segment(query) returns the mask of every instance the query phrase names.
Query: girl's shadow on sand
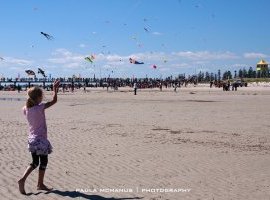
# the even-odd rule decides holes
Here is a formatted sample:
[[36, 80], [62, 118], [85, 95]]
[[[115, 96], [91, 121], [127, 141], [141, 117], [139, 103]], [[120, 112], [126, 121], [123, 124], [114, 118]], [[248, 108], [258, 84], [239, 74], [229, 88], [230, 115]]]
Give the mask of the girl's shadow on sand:
[[108, 198], [97, 195], [90, 195], [86, 194], [76, 191], [63, 191], [57, 190], [53, 190], [49, 192], [44, 193], [46, 194], [53, 193], [59, 195], [63, 197], [78, 198], [78, 197], [90, 200], [128, 200], [139, 199], [143, 199], [143, 197], [138, 197], [122, 198]]

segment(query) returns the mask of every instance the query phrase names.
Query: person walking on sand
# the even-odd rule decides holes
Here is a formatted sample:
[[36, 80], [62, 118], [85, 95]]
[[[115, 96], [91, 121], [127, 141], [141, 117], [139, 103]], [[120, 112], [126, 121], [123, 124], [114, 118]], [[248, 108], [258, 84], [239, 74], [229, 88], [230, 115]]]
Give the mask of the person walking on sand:
[[177, 83], [174, 83], [173, 88], [174, 86], [174, 91], [176, 94], [177, 90]]
[[133, 87], [134, 89], [134, 95], [137, 95], [137, 83], [135, 82]]
[[84, 84], [83, 87], [84, 93], [86, 93], [86, 84]]
[[160, 91], [162, 91], [162, 82], [160, 82], [159, 87]]
[[29, 125], [28, 148], [31, 154], [32, 158], [32, 162], [27, 168], [23, 175], [23, 177], [19, 179], [18, 183], [19, 187], [20, 194], [26, 194], [24, 187], [27, 178], [33, 170], [39, 166], [39, 172], [38, 177], [37, 190], [44, 190], [49, 191], [53, 189], [47, 187], [44, 183], [44, 176], [48, 161], [48, 156], [52, 151], [52, 147], [47, 137], [47, 130], [45, 114], [45, 110], [53, 105], [57, 102], [57, 94], [60, 83], [60, 80], [54, 82], [53, 87], [54, 94], [53, 96], [53, 100], [46, 103], [42, 103], [43, 97], [43, 92], [41, 88], [37, 87], [33, 87], [27, 90], [28, 98], [26, 104], [23, 108], [23, 112], [27, 120]]

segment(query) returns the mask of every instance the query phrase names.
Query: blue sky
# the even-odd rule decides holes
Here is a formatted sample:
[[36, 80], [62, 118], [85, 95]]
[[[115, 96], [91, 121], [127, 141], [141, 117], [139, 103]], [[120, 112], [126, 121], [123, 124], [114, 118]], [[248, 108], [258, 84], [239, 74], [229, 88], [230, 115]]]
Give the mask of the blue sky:
[[[11, 77], [21, 76], [26, 77], [25, 70], [30, 69], [36, 71], [39, 66], [54, 77], [63, 76], [81, 75], [83, 77], [101, 76], [128, 77], [134, 76], [139, 77], [156, 77], [174, 75], [185, 73], [190, 74], [201, 70], [215, 72], [219, 69], [224, 70], [237, 70], [243, 67], [255, 66], [260, 59], [270, 60], [269, 22], [270, 16], [270, 0], [264, 0], [118, 0], [1, 0], [0, 13], [0, 58], [0, 76]], [[130, 57], [144, 62], [144, 65], [131, 65], [128, 60]], [[92, 54], [96, 57], [93, 64], [86, 62], [83, 58]], [[41, 31], [52, 35], [55, 39], [50, 41], [40, 34]], [[157, 69], [152, 69], [153, 65], [157, 65]]]

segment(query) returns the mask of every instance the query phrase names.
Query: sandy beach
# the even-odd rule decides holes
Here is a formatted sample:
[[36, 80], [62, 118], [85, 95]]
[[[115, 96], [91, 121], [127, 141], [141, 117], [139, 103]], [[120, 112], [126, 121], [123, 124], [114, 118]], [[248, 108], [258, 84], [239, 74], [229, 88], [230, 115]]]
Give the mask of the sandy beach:
[[[180, 88], [176, 93], [171, 89], [164, 89], [161, 93], [158, 89], [140, 90], [136, 96], [127, 89], [120, 88], [116, 92], [99, 89], [88, 89], [87, 94], [80, 90], [73, 93], [64, 93], [59, 92], [58, 103], [46, 111], [48, 131], [48, 136], [54, 148], [53, 153], [49, 155], [49, 161], [44, 182], [54, 188], [52, 192], [40, 192], [36, 190], [37, 178], [37, 171], [30, 175], [27, 180], [25, 188], [28, 195], [24, 196], [19, 193], [17, 182], [27, 166], [32, 160], [27, 148], [28, 125], [20, 109], [25, 105], [26, 92], [0, 92], [0, 121], [1, 125], [0, 134], [0, 191], [1, 199], [9, 200], [20, 199], [85, 199], [98, 200], [113, 199], [178, 200], [227, 200], [231, 199], [260, 200], [270, 199], [270, 122], [270, 87], [255, 87], [240, 88], [236, 91], [223, 92], [221, 88], [196, 87]], [[45, 92], [45, 100], [49, 100], [52, 92]]]

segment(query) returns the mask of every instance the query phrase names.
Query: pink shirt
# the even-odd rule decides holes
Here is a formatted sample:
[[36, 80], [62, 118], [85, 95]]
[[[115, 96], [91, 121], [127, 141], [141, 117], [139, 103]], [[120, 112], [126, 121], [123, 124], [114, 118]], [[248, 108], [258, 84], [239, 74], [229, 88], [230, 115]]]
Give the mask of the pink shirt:
[[28, 139], [44, 138], [47, 139], [47, 128], [45, 116], [45, 103], [39, 103], [41, 104], [31, 107], [32, 108], [23, 107], [23, 112], [27, 119], [29, 126], [29, 135]]

